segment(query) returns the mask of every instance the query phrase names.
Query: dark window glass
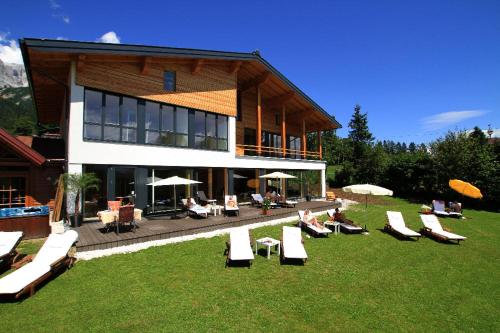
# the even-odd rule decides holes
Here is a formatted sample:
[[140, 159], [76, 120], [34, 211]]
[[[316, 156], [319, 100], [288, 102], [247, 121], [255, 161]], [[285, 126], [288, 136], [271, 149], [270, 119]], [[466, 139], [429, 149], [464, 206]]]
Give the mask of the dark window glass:
[[112, 126], [104, 126], [104, 140], [107, 141], [120, 141], [120, 127]]
[[176, 108], [176, 133], [183, 133], [187, 134], [188, 132], [188, 110], [184, 108]]
[[0, 177], [0, 208], [20, 207], [24, 207], [26, 202], [26, 179], [23, 177]]
[[[244, 145], [255, 146], [256, 144], [256, 131], [255, 129], [245, 128], [244, 131]], [[245, 151], [245, 155], [256, 155], [256, 154], [255, 150], [251, 149], [249, 149]]]
[[136, 129], [128, 128], [122, 128], [122, 141], [127, 142], [135, 142], [137, 141], [136, 136]]
[[146, 143], [155, 144], [161, 144], [161, 141], [160, 132], [156, 131], [152, 131], [146, 130], [145, 135], [145, 141]]
[[169, 92], [173, 92], [176, 91], [176, 72], [172, 71], [165, 71], [164, 74], [164, 90]]
[[168, 131], [173, 132], [174, 130], [174, 107], [170, 106], [163, 105], [162, 108], [161, 125], [162, 123], [161, 130], [164, 131]]
[[206, 135], [210, 137], [215, 137], [217, 136], [216, 115], [214, 114], [207, 114], [206, 117]]
[[[226, 138], [227, 140], [228, 122], [228, 117], [219, 115], [217, 121], [217, 136], [220, 138]], [[251, 144], [255, 144], [255, 139], [254, 142]]]
[[102, 139], [101, 134], [102, 127], [99, 125], [85, 124], [84, 127], [84, 138], [89, 139], [101, 140]]
[[136, 127], [137, 125], [137, 100], [135, 99], [129, 98], [127, 97], [123, 97], [122, 101], [121, 116], [121, 125], [123, 126], [132, 127]]
[[238, 121], [242, 121], [242, 95], [241, 91], [237, 91], [237, 119]]
[[195, 135], [198, 136], [205, 136], [205, 112], [196, 111], [195, 114]]
[[145, 107], [145, 128], [151, 130], [159, 130], [159, 109], [160, 105], [158, 103], [146, 102]]
[[91, 90], [85, 90], [85, 104], [84, 121], [86, 122], [102, 124], [102, 93]]
[[160, 140], [161, 144], [168, 145], [175, 145], [175, 134], [172, 132], [161, 132], [161, 136]]
[[[221, 150], [225, 150], [229, 149], [227, 147], [227, 139], [218, 139], [218, 149]], [[253, 154], [249, 154], [247, 155], [251, 155]]]
[[279, 114], [275, 114], [275, 122], [276, 126], [279, 126], [280, 124], [280, 116]]
[[119, 125], [120, 118], [119, 117], [119, 97], [114, 95], [105, 95], [105, 124], [115, 125]]

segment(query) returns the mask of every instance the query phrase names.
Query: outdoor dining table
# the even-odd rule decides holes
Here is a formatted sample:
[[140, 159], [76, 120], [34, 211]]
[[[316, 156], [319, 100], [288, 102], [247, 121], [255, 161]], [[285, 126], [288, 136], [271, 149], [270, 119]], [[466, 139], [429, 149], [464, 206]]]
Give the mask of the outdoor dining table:
[[[109, 224], [116, 222], [118, 219], [119, 214], [118, 210], [106, 210], [102, 211], [98, 211], [97, 215], [103, 224], [106, 226]], [[142, 218], [142, 210], [140, 209], [134, 208], [134, 223], [136, 223], [136, 221], [140, 221]]]

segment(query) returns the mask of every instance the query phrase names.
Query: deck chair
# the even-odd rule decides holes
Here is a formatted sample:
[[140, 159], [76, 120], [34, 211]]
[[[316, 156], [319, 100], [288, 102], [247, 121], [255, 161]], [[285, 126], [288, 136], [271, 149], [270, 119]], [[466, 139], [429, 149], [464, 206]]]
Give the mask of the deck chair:
[[433, 200], [432, 202], [433, 212], [435, 215], [440, 216], [446, 217], [450, 215], [449, 214], [445, 209], [445, 202], [441, 200]]
[[118, 212], [118, 217], [115, 223], [116, 223], [116, 233], [119, 234], [119, 230], [120, 226], [125, 226], [123, 225], [129, 224], [131, 227], [133, 232], [135, 232], [135, 229], [136, 225], [134, 219], [134, 206], [130, 205], [127, 205], [119, 207]]
[[291, 208], [295, 208], [295, 207], [298, 203], [298, 201], [287, 199], [284, 196], [282, 201], [281, 199], [280, 205], [283, 207]]
[[308, 257], [304, 247], [302, 238], [301, 229], [296, 227], [283, 226], [282, 232], [281, 243], [280, 242], [281, 249], [280, 254], [282, 263], [286, 259], [298, 260], [302, 260], [304, 264], [307, 261]]
[[[232, 212], [236, 215], [239, 215], [239, 208], [237, 204], [237, 199], [236, 195], [225, 195], [224, 206], [224, 212], [226, 216], [229, 213], [227, 212]], [[235, 203], [231, 205], [231, 201]]]
[[393, 211], [386, 211], [387, 220], [385, 225], [384, 230], [391, 232], [403, 238], [415, 238], [418, 240], [421, 236], [421, 234], [414, 231], [406, 227], [403, 216], [402, 216], [401, 212]]
[[200, 202], [204, 202], [208, 204], [215, 204], [216, 202], [216, 200], [214, 199], [208, 199], [205, 194], [204, 191], [197, 191], [197, 196]]
[[[339, 220], [339, 225], [342, 232], [352, 234], [358, 233], [362, 233], [364, 230], [362, 227], [356, 224], [352, 221], [344, 218], [343, 220]], [[327, 210], [327, 214], [329, 217], [333, 217], [335, 213], [335, 210], [331, 209]]]
[[226, 267], [233, 261], [248, 261], [250, 267], [252, 264], [252, 260], [254, 260], [254, 255], [252, 249], [252, 240], [248, 228], [244, 227], [239, 227], [231, 229], [230, 234], [230, 238], [229, 242], [226, 242], [226, 249], [225, 254], [227, 255], [226, 262]]
[[309, 233], [315, 236], [315, 237], [324, 236], [328, 237], [328, 236], [332, 231], [326, 227], [322, 229], [312, 224], [308, 223], [304, 220], [304, 215], [305, 211], [304, 210], [300, 210], [298, 211], [299, 219], [300, 223], [299, 221], [300, 226], [304, 229]]
[[460, 210], [460, 212], [458, 212], [452, 211], [451, 202], [450, 205], [450, 211], [448, 213], [450, 217], [458, 218], [462, 218], [462, 207], [461, 203], [456, 202]]
[[443, 229], [436, 215], [419, 215], [424, 225], [420, 232], [424, 234], [442, 241], [455, 241], [458, 243], [461, 241], [466, 239], [466, 237], [455, 234]]
[[257, 206], [259, 207], [262, 206], [264, 200], [261, 194], [259, 193], [255, 193], [257, 194], [251, 194], [252, 199], [251, 202], [252, 206], [256, 205]]
[[188, 209], [188, 213], [193, 215], [198, 216], [205, 218], [209, 218], [208, 217], [209, 210], [201, 205], [197, 204], [194, 198], [190, 198], [191, 204], [192, 205], [188, 206], [187, 201], [187, 199], [182, 199], [183, 205]]
[[19, 232], [0, 232], [0, 266], [9, 267], [19, 258], [19, 254], [16, 249], [20, 242], [23, 236], [23, 232], [17, 231]]
[[6, 297], [13, 297], [17, 299], [25, 294], [32, 296], [35, 292], [37, 286], [52, 276], [61, 271], [72, 266], [75, 260], [75, 258], [69, 256], [69, 252], [71, 248], [77, 241], [78, 237], [78, 233], [73, 230], [69, 230], [62, 234], [52, 234], [51, 233], [38, 253], [32, 261], [6, 276], [0, 279], [0, 295]]
[[332, 191], [327, 191], [326, 194], [326, 200], [331, 201], [336, 200], [336, 196], [334, 192]]

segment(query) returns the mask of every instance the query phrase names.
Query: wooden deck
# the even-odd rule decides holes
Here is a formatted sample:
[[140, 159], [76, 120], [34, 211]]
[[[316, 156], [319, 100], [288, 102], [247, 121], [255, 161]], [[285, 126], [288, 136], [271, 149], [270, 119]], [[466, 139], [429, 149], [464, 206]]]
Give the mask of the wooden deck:
[[171, 219], [168, 217], [145, 217], [138, 224], [138, 228], [133, 232], [127, 229], [120, 230], [120, 234], [116, 234], [113, 230], [106, 232], [101, 222], [95, 222], [85, 223], [80, 227], [74, 228], [79, 234], [79, 239], [77, 246], [77, 251], [86, 251], [110, 248], [155, 240], [165, 239], [211, 231], [226, 228], [245, 225], [293, 216], [297, 216], [297, 210], [309, 209], [314, 212], [328, 209], [332, 207], [331, 202], [321, 201], [313, 201], [311, 202], [301, 202], [294, 208], [279, 208], [271, 210], [271, 215], [265, 216], [261, 214], [261, 209], [249, 206], [240, 206], [240, 216], [232, 216], [226, 217], [222, 215], [211, 216], [207, 219], [188, 217], [183, 213], [179, 219]]

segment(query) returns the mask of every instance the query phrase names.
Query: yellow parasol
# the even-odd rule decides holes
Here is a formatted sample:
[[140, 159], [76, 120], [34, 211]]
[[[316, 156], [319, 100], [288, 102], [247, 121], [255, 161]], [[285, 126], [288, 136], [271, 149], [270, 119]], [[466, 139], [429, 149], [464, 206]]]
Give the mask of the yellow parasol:
[[450, 188], [451, 188], [462, 195], [477, 199], [481, 199], [483, 196], [478, 188], [471, 184], [457, 179], [453, 179], [449, 181], [449, 183]]

